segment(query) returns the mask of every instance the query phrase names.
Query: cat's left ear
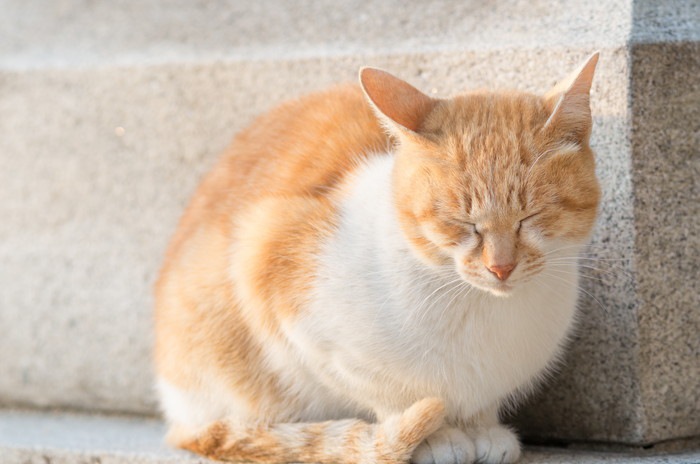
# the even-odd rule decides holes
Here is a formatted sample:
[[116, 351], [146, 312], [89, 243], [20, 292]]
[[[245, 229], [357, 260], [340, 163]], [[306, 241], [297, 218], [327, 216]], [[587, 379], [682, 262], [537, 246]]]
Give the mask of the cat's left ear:
[[438, 100], [432, 98], [424, 94], [411, 85], [385, 71], [374, 68], [365, 67], [360, 70], [359, 76], [362, 88], [368, 100], [384, 125], [395, 135], [418, 136], [425, 119], [435, 106]]
[[590, 135], [592, 123], [590, 104], [590, 90], [599, 54], [595, 52], [575, 71], [554, 87], [545, 95], [545, 99], [553, 109], [543, 128], [554, 131], [561, 138], [569, 139], [574, 142], [587, 142]]

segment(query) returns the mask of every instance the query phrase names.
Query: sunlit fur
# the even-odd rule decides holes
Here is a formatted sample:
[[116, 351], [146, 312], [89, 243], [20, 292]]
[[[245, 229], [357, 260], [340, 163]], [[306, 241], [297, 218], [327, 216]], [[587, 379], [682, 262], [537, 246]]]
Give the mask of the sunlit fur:
[[[399, 79], [378, 70], [362, 70], [361, 86], [347, 85], [291, 101], [263, 116], [240, 134], [196, 192], [171, 243], [156, 288], [156, 366], [161, 403], [170, 426], [169, 443], [217, 459], [265, 462], [422, 463], [515, 462], [521, 452], [516, 435], [497, 420], [500, 406], [530, 389], [557, 357], [574, 319], [578, 285], [576, 257], [591, 232], [600, 196], [588, 141], [591, 121], [587, 98], [597, 54], [569, 79], [543, 97], [517, 92], [476, 92], [442, 100], [431, 99]], [[510, 275], [497, 274], [507, 264]]]
[[[594, 170], [594, 157], [586, 141], [553, 139], [547, 131], [541, 130], [552, 110], [545, 100], [530, 94], [505, 93], [473, 93], [439, 103], [420, 129], [421, 139], [406, 137], [396, 156], [395, 193], [397, 209], [409, 237], [427, 261], [437, 264], [452, 262], [462, 277], [473, 285], [499, 295], [508, 295], [512, 288], [526, 281], [542, 269], [544, 254], [560, 243], [582, 243], [586, 241], [596, 215], [599, 198], [599, 189]], [[507, 282], [500, 282], [486, 267], [495, 260], [504, 260], [517, 264]]]

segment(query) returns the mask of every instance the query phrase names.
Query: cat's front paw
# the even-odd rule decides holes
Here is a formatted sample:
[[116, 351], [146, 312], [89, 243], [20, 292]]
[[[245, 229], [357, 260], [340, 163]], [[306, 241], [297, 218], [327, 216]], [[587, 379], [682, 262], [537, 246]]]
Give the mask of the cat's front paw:
[[431, 435], [416, 448], [411, 459], [411, 464], [470, 464], [474, 462], [475, 454], [475, 447], [473, 441], [462, 431], [456, 428], [445, 427], [440, 429]]
[[475, 446], [475, 450], [476, 462], [480, 464], [508, 464], [516, 462], [519, 458], [521, 453], [520, 444], [516, 434], [507, 428], [500, 425], [491, 427], [477, 428], [468, 431], [468, 435], [472, 439]]

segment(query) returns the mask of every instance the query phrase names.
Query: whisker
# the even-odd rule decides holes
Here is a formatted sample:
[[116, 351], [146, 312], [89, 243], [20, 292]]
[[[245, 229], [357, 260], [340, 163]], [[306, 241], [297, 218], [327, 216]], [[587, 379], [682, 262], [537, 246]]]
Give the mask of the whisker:
[[[606, 307], [594, 296], [589, 292], [581, 286], [579, 284], [578, 289], [578, 290], [582, 291], [596, 302], [604, 312], [608, 313], [608, 311]], [[555, 278], [564, 282], [568, 283], [570, 282], [563, 278], [556, 275], [548, 274], [544, 274], [548, 276]]]
[[455, 300], [457, 298], [463, 293], [465, 288], [468, 290], [467, 294], [470, 292], [473, 287], [469, 284], [466, 282], [461, 282], [459, 286], [458, 285], [459, 290], [453, 297], [445, 306], [446, 308], [450, 306]]
[[563, 275], [576, 276], [587, 279], [600, 282], [606, 282], [603, 278], [586, 275], [582, 273], [570, 272], [565, 270], [559, 269], [549, 269], [550, 271], [557, 272]]
[[[438, 325], [441, 326], [443, 320], [453, 301], [460, 298], [466, 298], [471, 292], [474, 288], [472, 285], [466, 282], [461, 282], [456, 288], [457, 290], [452, 298], [443, 308], [438, 318]], [[441, 342], [437, 340], [436, 341], [429, 351], [433, 351], [434, 347]]]
[[613, 276], [618, 276], [613, 270], [600, 268], [593, 266], [584, 265], [575, 263], [548, 263], [548, 268], [568, 268], [573, 266], [582, 271], [586, 270], [590, 270], [602, 273]]
[[611, 248], [606, 244], [600, 244], [590, 243], [585, 245], [578, 245], [574, 244], [570, 245], [565, 245], [546, 252], [543, 256], [547, 256], [564, 250], [569, 250], [575, 248], [580, 249], [583, 254], [592, 250], [603, 250], [607, 251]]
[[568, 262], [562, 261], [548, 261], [548, 265], [553, 266], [557, 266], [574, 265], [580, 268], [584, 269], [588, 269], [595, 270], [601, 272], [605, 272], [614, 275], [614, 270], [629, 277], [632, 275], [632, 270], [612, 264], [608, 263], [602, 263], [609, 267], [609, 269], [606, 269], [595, 266], [589, 265], [593, 263], [584, 264], [573, 261]]
[[403, 333], [407, 325], [412, 318], [418, 316], [418, 324], [422, 323], [425, 316], [429, 309], [433, 305], [443, 297], [444, 297], [444, 292], [436, 297], [435, 301], [433, 301], [426, 311], [423, 311], [425, 305], [431, 297], [442, 289], [446, 287], [462, 280], [461, 277], [455, 279], [447, 282], [434, 289], [431, 293], [422, 300], [420, 304], [415, 307], [415, 309], [412, 309], [412, 317], [407, 317], [399, 332]]
[[551, 256], [546, 259], [553, 260], [578, 259], [584, 260], [601, 261], [624, 262], [631, 262], [631, 259], [627, 258], [608, 258], [592, 256], [578, 255], [574, 256], [570, 255], [571, 256]]
[[425, 303], [436, 291], [441, 289], [448, 285], [457, 283], [457, 288], [461, 283], [462, 279], [459, 278], [452, 281], [447, 284], [440, 287], [431, 293], [423, 302], [417, 310], [418, 313], [421, 313], [419, 319], [418, 324], [421, 325], [427, 315], [430, 311], [441, 299], [450, 294], [453, 288], [443, 293], [430, 303], [428, 307], [423, 308]]

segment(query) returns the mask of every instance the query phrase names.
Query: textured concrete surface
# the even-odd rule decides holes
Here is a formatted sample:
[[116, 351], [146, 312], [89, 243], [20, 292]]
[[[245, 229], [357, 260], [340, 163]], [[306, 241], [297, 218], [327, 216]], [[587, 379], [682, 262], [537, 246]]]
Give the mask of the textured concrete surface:
[[[215, 462], [184, 452], [167, 448], [162, 442], [164, 428], [159, 421], [118, 417], [77, 415], [73, 414], [45, 414], [0, 410], [0, 462], [7, 464], [73, 464], [77, 462], [103, 464], [176, 464], [205, 464]], [[526, 448], [518, 464], [563, 464], [696, 464], [700, 462], [700, 449], [696, 448], [682, 451], [631, 449], [620, 449], [600, 451], [579, 448], [569, 449], [538, 446]]]
[[[181, 2], [166, 11], [143, 2], [5, 1], [0, 22], [0, 332], [0, 403], [155, 414], [150, 368], [150, 289], [168, 238], [192, 190], [233, 134], [256, 115], [283, 99], [355, 77], [359, 65], [385, 66], [436, 96], [474, 87], [512, 87], [543, 92], [596, 47], [603, 50], [592, 94], [594, 136], [604, 204], [593, 244], [583, 265], [584, 288], [579, 326], [559, 375], [518, 415], [519, 428], [532, 437], [641, 443], [699, 434], [698, 243], [698, 202], [697, 3], [675, 1], [657, 7], [653, 2], [517, 2], [427, 2], [416, 8], [398, 8], [394, 2], [366, 4], [371, 15], [349, 15], [355, 5], [276, 3], [214, 9], [207, 3]], [[656, 47], [654, 40], [673, 40], [673, 45]]]
[[638, 293], [641, 303], [638, 313], [639, 327], [639, 374], [647, 435], [650, 441], [666, 436], [671, 430], [679, 436], [697, 434], [700, 430], [700, 42], [665, 44], [647, 44], [634, 47], [632, 51], [633, 68], [632, 85], [633, 100], [632, 139], [633, 179], [635, 187], [635, 253]]
[[632, 44], [672, 42], [691, 42], [700, 40], [700, 3], [695, 0], [674, 0], [661, 2], [656, 0], [633, 0], [632, 5], [632, 26], [629, 39]]
[[483, 50], [543, 47], [568, 47], [579, 48], [602, 47], [623, 43], [629, 32], [631, 17], [631, 0], [582, 2], [576, 0], [538, 1], [501, 0], [485, 2], [478, 0], [428, 0], [413, 4], [400, 0], [297, 0], [292, 2], [280, 0], [265, 0], [254, 2], [218, 2], [182, 0], [169, 1], [166, 8], [161, 3], [132, 0], [97, 2], [86, 0], [3, 0], [0, 21], [0, 64], [15, 67], [34, 67], [109, 64], [131, 64], [138, 62], [226, 59], [282, 59], [374, 52], [382, 53], [435, 50]]
[[66, 464], [80, 462], [93, 464], [128, 463], [178, 463], [197, 464], [214, 462], [206, 459], [201, 459], [190, 453], [169, 448], [163, 441], [165, 430], [164, 425], [157, 420], [122, 417], [57, 413], [43, 413], [0, 410], [0, 462], [4, 464], [17, 463]]

